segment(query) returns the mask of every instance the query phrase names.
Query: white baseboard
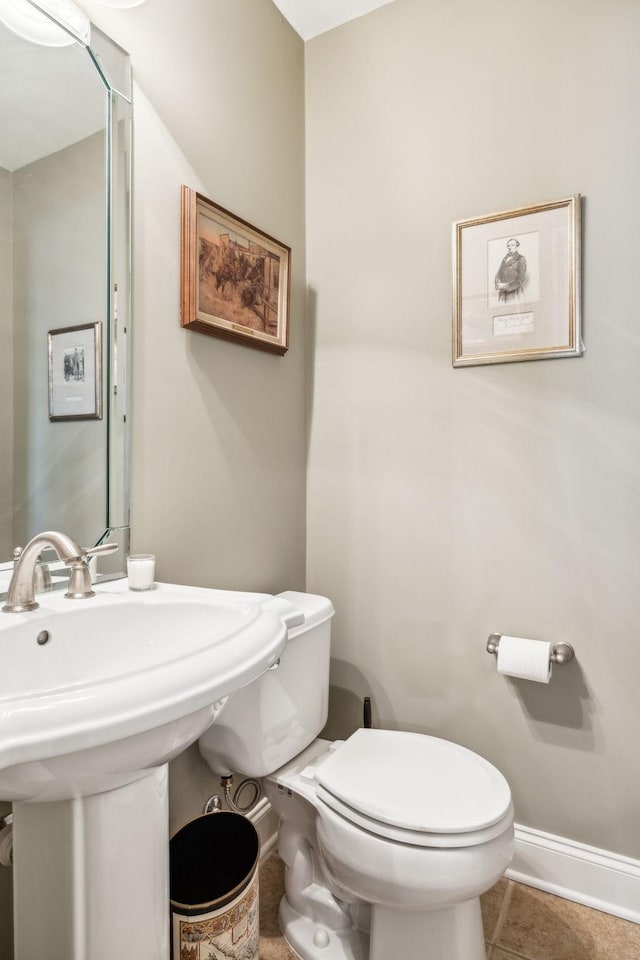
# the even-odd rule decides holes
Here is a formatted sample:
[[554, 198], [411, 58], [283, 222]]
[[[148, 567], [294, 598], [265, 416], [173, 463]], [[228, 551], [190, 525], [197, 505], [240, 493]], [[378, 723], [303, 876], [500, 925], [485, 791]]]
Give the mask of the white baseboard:
[[515, 857], [506, 875], [511, 879], [636, 923], [640, 923], [640, 861], [526, 827], [515, 825]]
[[258, 831], [260, 838], [260, 859], [266, 857], [276, 845], [277, 841], [277, 830], [278, 824], [276, 816], [272, 809], [271, 805], [267, 798], [263, 796], [256, 805], [247, 815]]
[[260, 858], [261, 859], [265, 858], [270, 852], [276, 848], [277, 844], [277, 833], [274, 833], [261, 845]]
[[247, 818], [255, 825], [272, 810], [271, 805], [268, 799], [263, 796], [251, 810], [247, 814]]

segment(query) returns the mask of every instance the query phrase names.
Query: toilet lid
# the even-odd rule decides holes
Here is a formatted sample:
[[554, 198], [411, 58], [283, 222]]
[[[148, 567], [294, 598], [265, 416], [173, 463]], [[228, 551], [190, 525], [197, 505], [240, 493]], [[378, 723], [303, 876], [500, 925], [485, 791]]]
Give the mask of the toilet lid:
[[342, 813], [349, 810], [375, 821], [413, 832], [436, 834], [462, 834], [484, 830], [504, 819], [511, 810], [511, 791], [503, 775], [485, 759], [458, 744], [422, 734], [362, 728], [337, 748], [315, 773], [326, 800], [327, 794], [337, 799]]

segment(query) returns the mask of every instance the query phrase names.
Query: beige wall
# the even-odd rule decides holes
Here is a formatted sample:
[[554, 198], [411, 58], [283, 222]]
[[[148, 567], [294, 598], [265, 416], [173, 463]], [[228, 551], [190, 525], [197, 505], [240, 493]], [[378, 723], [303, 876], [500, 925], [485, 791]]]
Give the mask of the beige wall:
[[[343, 733], [360, 720], [360, 697], [371, 694], [377, 724], [428, 732], [459, 741], [492, 759], [511, 780], [518, 822], [636, 858], [640, 856], [637, 807], [640, 770], [631, 746], [638, 723], [640, 519], [640, 394], [637, 293], [640, 128], [632, 121], [640, 96], [640, 7], [635, 0], [573, 0], [512, 5], [497, 0], [399, 1], [306, 44], [308, 274], [315, 355], [308, 495], [308, 589], [334, 598], [333, 731]], [[451, 369], [451, 225], [454, 220], [579, 193], [584, 194], [584, 358]], [[492, 631], [574, 643], [578, 662], [556, 672], [550, 687], [499, 677], [484, 644]]]
[[[305, 540], [304, 277], [304, 131], [303, 44], [268, 0], [181, 0], [158, 0], [130, 10], [108, 10], [87, 0], [82, 4], [96, 23], [131, 54], [136, 83], [134, 109], [134, 260], [132, 549], [156, 552], [159, 578], [202, 585], [272, 591], [304, 586]], [[292, 247], [291, 348], [284, 359], [179, 328], [180, 184], [187, 184]]]
[[[132, 10], [109, 10], [87, 0], [81, 4], [96, 24], [131, 53], [134, 76], [134, 269], [132, 507], [132, 549], [156, 552], [159, 579], [200, 585], [274, 592], [305, 587], [305, 478], [306, 460], [305, 379], [304, 90], [304, 45], [268, 0], [180, 0], [155, 0]], [[179, 328], [180, 264], [180, 186], [184, 183], [292, 247], [291, 347], [283, 359]], [[220, 787], [193, 747], [171, 766], [171, 827], [200, 812], [204, 801]]]
[[2, 452], [0, 458], [0, 559], [12, 556], [13, 534], [13, 258], [12, 235], [13, 207], [12, 177], [10, 171], [0, 168], [0, 448]]

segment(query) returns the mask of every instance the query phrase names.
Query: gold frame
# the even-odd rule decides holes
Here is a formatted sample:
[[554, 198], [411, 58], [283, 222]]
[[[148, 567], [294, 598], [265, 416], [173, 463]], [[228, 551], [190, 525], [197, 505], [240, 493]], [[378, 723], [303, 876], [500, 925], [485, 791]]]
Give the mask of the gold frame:
[[281, 355], [286, 354], [289, 344], [290, 248], [190, 188], [182, 185], [181, 256], [181, 326], [189, 329]]
[[581, 337], [581, 197], [577, 194], [567, 198], [459, 221], [453, 224], [453, 367], [580, 356], [584, 349]]

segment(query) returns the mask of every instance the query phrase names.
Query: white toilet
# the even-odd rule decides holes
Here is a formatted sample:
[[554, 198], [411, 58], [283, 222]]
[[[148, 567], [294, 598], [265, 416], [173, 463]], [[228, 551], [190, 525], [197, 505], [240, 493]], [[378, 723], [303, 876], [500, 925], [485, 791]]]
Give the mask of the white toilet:
[[344, 742], [315, 739], [326, 723], [328, 701], [331, 604], [325, 597], [289, 592], [279, 596], [283, 616], [290, 625], [288, 641], [278, 669], [270, 671], [229, 698], [214, 723], [200, 738], [200, 751], [214, 772], [224, 776], [234, 772], [266, 778], [264, 790], [281, 819], [277, 846], [285, 865], [285, 894], [280, 905], [280, 924], [286, 940], [304, 960], [486, 960], [479, 897], [499, 879], [511, 860], [513, 848], [513, 813], [509, 785], [492, 764], [462, 746], [426, 735], [375, 729], [359, 729]]

